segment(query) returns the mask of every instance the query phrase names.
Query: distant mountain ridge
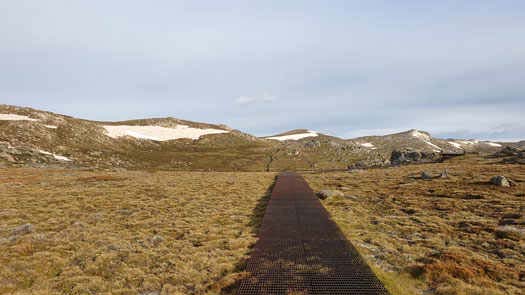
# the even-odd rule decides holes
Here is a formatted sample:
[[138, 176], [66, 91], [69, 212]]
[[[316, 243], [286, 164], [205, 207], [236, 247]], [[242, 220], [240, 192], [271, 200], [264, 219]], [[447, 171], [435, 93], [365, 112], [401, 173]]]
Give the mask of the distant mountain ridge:
[[434, 138], [427, 132], [413, 129], [405, 132], [381, 136], [368, 136], [351, 139], [344, 139], [305, 129], [298, 129], [266, 137], [257, 137], [223, 125], [196, 122], [172, 118], [156, 118], [109, 122], [91, 121], [29, 108], [5, 105], [0, 105], [0, 165], [9, 166], [75, 167], [79, 168], [126, 169], [206, 170], [229, 171], [233, 170], [254, 171], [271, 171], [313, 169], [343, 169], [358, 162], [370, 166], [390, 165], [390, 156], [394, 150], [414, 150], [429, 153], [491, 153], [511, 144], [470, 140], [442, 139]]

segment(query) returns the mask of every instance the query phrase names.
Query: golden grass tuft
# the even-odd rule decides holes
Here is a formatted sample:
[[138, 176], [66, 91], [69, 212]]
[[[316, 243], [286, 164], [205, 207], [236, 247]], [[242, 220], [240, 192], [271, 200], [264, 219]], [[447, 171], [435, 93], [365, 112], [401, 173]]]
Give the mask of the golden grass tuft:
[[92, 176], [86, 176], [77, 178], [77, 181], [84, 182], [88, 182], [107, 181], [123, 181], [127, 179], [128, 178], [112, 175], [94, 175]]
[[[235, 283], [250, 247], [256, 240], [256, 233], [275, 175], [270, 173], [156, 172], [135, 171], [123, 172], [97, 172], [25, 168], [21, 169], [0, 169], [0, 244], [0, 294], [133, 294], [155, 292], [162, 294], [215, 294]], [[13, 229], [24, 224], [32, 224], [31, 230], [15, 235]]]
[[[313, 173], [304, 175], [314, 190], [337, 189], [345, 192], [345, 197], [327, 199], [322, 202], [348, 238], [352, 241], [385, 284], [392, 294], [420, 294], [426, 290], [441, 294], [467, 295], [474, 294], [525, 294], [525, 253], [524, 249], [525, 217], [525, 170], [522, 165], [506, 165], [473, 156], [467, 156], [442, 163], [417, 165], [349, 172]], [[496, 187], [488, 182], [494, 175], [504, 175], [515, 181], [511, 188]], [[448, 170], [450, 178], [438, 178], [427, 181], [412, 177], [426, 170], [437, 176], [444, 169]]]

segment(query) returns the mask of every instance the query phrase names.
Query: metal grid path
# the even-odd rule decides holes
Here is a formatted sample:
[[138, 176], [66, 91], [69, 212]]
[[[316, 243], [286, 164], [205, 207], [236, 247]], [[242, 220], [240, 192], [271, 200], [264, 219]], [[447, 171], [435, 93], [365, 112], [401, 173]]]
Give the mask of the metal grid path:
[[259, 238], [247, 262], [247, 271], [249, 275], [240, 282], [237, 294], [241, 295], [260, 294], [359, 294], [366, 295], [389, 294], [353, 246], [344, 236], [336, 224], [330, 219], [329, 215], [311, 189], [302, 177], [294, 173], [282, 173], [277, 180], [265, 213], [259, 233]]

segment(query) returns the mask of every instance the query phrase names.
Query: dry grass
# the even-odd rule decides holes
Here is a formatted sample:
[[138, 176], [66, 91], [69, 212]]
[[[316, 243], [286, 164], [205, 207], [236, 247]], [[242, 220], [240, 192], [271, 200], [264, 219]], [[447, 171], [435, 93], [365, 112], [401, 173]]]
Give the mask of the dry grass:
[[[275, 175], [268, 173], [128, 172], [103, 173], [67, 170], [33, 169], [0, 169], [0, 293], [33, 294], [213, 294], [234, 281], [238, 274], [239, 267], [255, 239], [255, 232], [263, 212], [265, 197]], [[14, 233], [14, 228], [29, 223], [33, 226], [28, 232]]]
[[[364, 255], [393, 294], [421, 294], [423, 290], [436, 294], [525, 294], [525, 167], [521, 165], [506, 165], [490, 163], [482, 159], [466, 158], [438, 164], [417, 165], [383, 169], [373, 169], [359, 172], [343, 173], [305, 174], [305, 178], [315, 190], [331, 188], [342, 190], [346, 197], [327, 199], [323, 203], [349, 238]], [[487, 182], [493, 175], [504, 175], [516, 181], [511, 188], [503, 188], [491, 185]], [[437, 174], [447, 167], [450, 177], [424, 180], [416, 178], [423, 170]]]
[[[270, 173], [140, 172], [96, 172], [42, 169], [0, 169], [0, 293], [25, 294], [215, 294], [235, 283], [250, 247], [255, 241], [255, 232], [262, 216], [267, 194], [275, 175]], [[439, 164], [417, 165], [348, 173], [337, 172], [304, 175], [315, 190], [330, 188], [342, 190], [346, 196], [322, 201], [335, 220], [368, 261], [392, 294], [420, 294], [425, 290], [437, 295], [498, 294], [525, 294], [525, 170], [524, 166], [495, 164], [480, 159], [466, 158]], [[493, 175], [505, 175], [514, 180], [514, 186], [510, 188], [495, 187], [487, 182]], [[416, 178], [422, 170], [440, 173], [446, 167], [451, 177], [426, 180]], [[16, 229], [23, 224], [32, 224], [29, 228]]]

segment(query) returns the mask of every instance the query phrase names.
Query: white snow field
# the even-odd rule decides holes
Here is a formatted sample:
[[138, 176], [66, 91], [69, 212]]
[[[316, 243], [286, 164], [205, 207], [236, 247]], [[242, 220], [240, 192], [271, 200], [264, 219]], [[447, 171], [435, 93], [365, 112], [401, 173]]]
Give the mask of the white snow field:
[[439, 152], [443, 149], [442, 148], [430, 142], [431, 138], [430, 136], [424, 133], [414, 129], [415, 130], [411, 130], [410, 135], [416, 138], [420, 139], [424, 142], [432, 147], [433, 147], [435, 152]]
[[0, 114], [0, 120], [9, 121], [39, 121], [36, 119], [34, 119], [27, 116], [14, 114], [7, 114], [4, 113]]
[[[5, 113], [1, 113], [0, 116], [0, 121], [28, 121], [37, 122], [41, 123], [39, 119], [30, 118], [30, 117], [23, 115], [13, 114]], [[43, 124], [44, 127], [51, 129], [57, 129], [58, 127], [59, 126], [53, 125], [49, 125]]]
[[410, 133], [411, 136], [421, 139], [425, 141], [429, 141], [430, 140], [430, 136], [424, 133], [414, 129]]
[[298, 140], [303, 138], [312, 137], [317, 137], [318, 135], [318, 133], [313, 131], [309, 131], [305, 133], [292, 134], [288, 135], [277, 136], [269, 137], [266, 139], [280, 140], [278, 141], [294, 140]]
[[502, 147], [502, 145], [497, 143], [491, 142], [486, 142], [486, 144], [487, 144], [494, 147]]
[[53, 153], [42, 150], [37, 150], [41, 153], [46, 155], [50, 155], [54, 157], [56, 160], [65, 161], [72, 161], [72, 160], [64, 156], [53, 154]]
[[448, 143], [453, 146], [459, 149], [463, 149], [462, 148], [461, 144], [460, 144], [456, 142], [449, 141]]
[[372, 143], [366, 142], [368, 143], [359, 143], [361, 146], [372, 149], [376, 149], [376, 148]]
[[427, 144], [433, 147], [435, 152], [438, 152], [442, 150], [441, 147], [438, 146], [434, 144], [429, 141], [423, 141]]
[[144, 139], [158, 141], [165, 141], [185, 138], [192, 139], [197, 139], [204, 135], [213, 134], [230, 133], [226, 130], [207, 128], [202, 129], [200, 128], [195, 128], [185, 125], [178, 125], [174, 128], [170, 128], [158, 126], [152, 126], [148, 125], [144, 126], [126, 125], [103, 125], [109, 137], [116, 138], [128, 136], [140, 139]]
[[485, 144], [494, 147], [502, 147], [502, 145], [498, 143], [487, 141], [481, 141], [474, 139], [470, 139], [472, 140], [457, 140], [454, 142], [448, 142], [451, 144], [455, 146], [455, 147], [462, 148], [462, 146], [472, 145]]

